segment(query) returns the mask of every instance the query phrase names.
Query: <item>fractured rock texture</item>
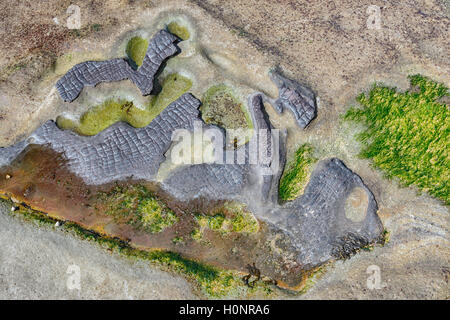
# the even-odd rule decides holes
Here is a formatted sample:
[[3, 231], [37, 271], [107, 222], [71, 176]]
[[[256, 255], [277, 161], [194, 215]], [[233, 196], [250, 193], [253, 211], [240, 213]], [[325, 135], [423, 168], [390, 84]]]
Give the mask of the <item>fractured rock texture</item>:
[[[304, 269], [310, 269], [334, 258], [346, 257], [361, 247], [379, 239], [384, 229], [377, 215], [377, 204], [371, 191], [365, 186], [360, 177], [347, 168], [342, 161], [335, 159], [322, 160], [314, 170], [303, 195], [289, 203], [278, 205], [278, 185], [285, 161], [285, 144], [282, 138], [272, 136], [272, 126], [264, 109], [263, 94], [255, 94], [249, 97], [249, 108], [256, 133], [250, 140], [259, 147], [256, 151], [247, 144], [235, 150], [224, 150], [222, 162], [184, 165], [173, 169], [161, 183], [161, 187], [173, 197], [182, 201], [189, 201], [199, 197], [208, 200], [238, 200], [248, 205], [258, 218], [265, 221], [269, 227], [285, 234], [295, 248], [296, 262]], [[199, 120], [199, 101], [190, 94], [184, 94], [160, 113], [149, 125], [143, 128], [134, 128], [123, 122], [116, 123], [93, 137], [80, 136], [73, 132], [60, 130], [53, 121], [48, 121], [34, 132], [30, 138], [11, 147], [0, 149], [0, 166], [9, 163], [30, 144], [40, 144], [48, 146], [65, 157], [70, 170], [90, 185], [98, 185], [132, 177], [136, 179], [154, 180], [160, 165], [165, 159], [164, 155], [171, 145], [173, 132], [177, 129], [194, 130], [194, 122]], [[144, 95], [152, 92], [154, 76], [165, 59], [176, 53], [176, 37], [162, 30], [152, 39], [141, 67], [136, 71], [123, 59], [114, 59], [102, 62], [90, 61], [76, 65], [57, 82], [56, 86], [64, 101], [73, 101], [86, 85], [93, 86], [100, 82], [129, 79], [136, 84]], [[279, 89], [279, 98], [272, 102], [278, 112], [288, 109], [292, 112], [298, 125], [303, 129], [316, 117], [316, 100], [313, 92], [300, 84], [273, 72], [271, 76]], [[346, 200], [355, 188], [359, 188], [365, 192], [368, 200], [360, 221], [354, 221], [346, 216]], [[244, 161], [227, 165], [228, 158], [238, 159], [241, 154]], [[273, 169], [276, 160], [279, 164]]]
[[304, 128], [315, 118], [317, 110], [315, 94], [311, 90], [295, 81], [284, 77], [277, 73], [274, 72], [270, 74], [272, 79], [279, 88], [279, 96], [273, 104], [278, 113], [282, 113], [286, 108], [291, 111], [299, 127]]
[[205, 198], [213, 200], [220, 200], [225, 199], [230, 200], [239, 197], [247, 181], [247, 176], [248, 170], [246, 165], [226, 164], [213, 164], [202, 163], [204, 164], [190, 165], [177, 170], [163, 182], [163, 188], [175, 197], [181, 200], [191, 200], [197, 198]]
[[[360, 248], [360, 247], [378, 240], [383, 230], [382, 224], [377, 214], [378, 206], [372, 193], [364, 184], [360, 177], [347, 168], [341, 160], [334, 158], [320, 162], [314, 171], [303, 195], [281, 207], [272, 211], [272, 216], [277, 226], [288, 232], [301, 253], [298, 259], [307, 269], [321, 264], [333, 258], [340, 258], [345, 255]], [[362, 188], [366, 193], [369, 200], [363, 221], [355, 222], [347, 218], [345, 214], [345, 201], [354, 188]]]
[[34, 132], [28, 140], [7, 148], [2, 149], [0, 155], [0, 165], [5, 164], [15, 157], [30, 143], [48, 145], [57, 152], [64, 153], [71, 171], [84, 179], [87, 184], [101, 184], [133, 176], [134, 178], [151, 180], [157, 172], [160, 164], [164, 159], [164, 154], [170, 146], [172, 133], [176, 129], [192, 129], [195, 121], [198, 117], [198, 109], [200, 102], [190, 94], [184, 94], [165, 109], [147, 126], [143, 128], [135, 128], [123, 122], [119, 122], [92, 137], [80, 136], [73, 132], [60, 130], [53, 121], [48, 121]]
[[56, 82], [56, 87], [62, 99], [65, 101], [71, 102], [78, 97], [85, 86], [94, 86], [101, 82], [109, 82], [130, 79], [140, 90], [143, 95], [149, 95], [153, 88], [153, 83], [154, 77], [163, 62], [168, 58], [176, 53], [178, 49], [175, 43], [178, 38], [164, 30], [160, 30], [152, 39], [149, 45], [142, 64], [138, 70], [134, 70], [125, 59], [119, 58], [103, 61], [89, 61], [78, 64], [72, 68], [60, 79]]

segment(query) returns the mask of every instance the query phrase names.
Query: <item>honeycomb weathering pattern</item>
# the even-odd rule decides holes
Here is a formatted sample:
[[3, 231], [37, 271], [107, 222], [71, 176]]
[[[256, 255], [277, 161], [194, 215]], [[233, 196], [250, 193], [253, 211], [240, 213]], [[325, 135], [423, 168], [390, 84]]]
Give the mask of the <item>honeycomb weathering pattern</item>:
[[284, 77], [276, 72], [272, 72], [270, 75], [272, 79], [278, 87], [279, 91], [278, 99], [273, 103], [275, 108], [279, 113], [283, 112], [285, 108], [289, 109], [292, 113], [297, 123], [301, 128], [305, 128], [315, 117], [317, 112], [316, 99], [314, 93], [308, 88], [293, 80]]
[[[334, 158], [319, 162], [314, 170], [303, 195], [285, 205], [280, 205], [275, 201], [257, 205], [267, 189], [271, 193], [268, 197], [277, 199], [279, 177], [280, 173], [276, 173], [270, 182], [265, 181], [259, 164], [248, 164], [249, 153], [246, 148], [246, 164], [208, 164], [208, 163], [188, 165], [176, 169], [161, 184], [162, 188], [179, 200], [188, 201], [198, 197], [214, 200], [237, 200], [247, 204], [258, 218], [263, 220], [275, 230], [279, 230], [288, 235], [298, 255], [296, 260], [307, 270], [339, 256], [339, 252], [356, 250], [365, 244], [373, 242], [380, 238], [383, 228], [377, 214], [377, 206], [374, 196], [364, 184], [359, 176], [347, 168], [342, 161]], [[153, 179], [171, 143], [172, 131], [178, 128], [193, 130], [195, 121], [199, 119], [199, 101], [189, 94], [185, 94], [170, 105], [146, 127], [136, 129], [123, 122], [117, 123], [93, 137], [80, 136], [73, 132], [60, 130], [53, 121], [49, 121], [35, 131], [30, 138], [15, 145], [1, 150], [0, 155], [0, 165], [10, 163], [29, 143], [47, 144], [54, 150], [65, 154], [70, 170], [90, 184], [101, 184], [127, 178], [132, 176], [137, 179]], [[367, 193], [368, 201], [365, 218], [359, 222], [350, 221], [345, 215], [345, 201], [355, 187], [361, 188]], [[285, 157], [284, 144], [280, 143], [281, 156]], [[261, 108], [250, 108], [251, 113], [259, 113]], [[260, 114], [253, 114], [254, 119], [266, 119]], [[260, 122], [259, 127], [271, 124]], [[264, 183], [270, 183], [269, 187], [264, 187]], [[261, 103], [257, 98], [254, 103]]]
[[105, 61], [89, 61], [78, 64], [72, 68], [61, 78], [56, 82], [56, 87], [62, 99], [65, 101], [71, 102], [77, 98], [85, 86], [94, 86], [101, 82], [110, 82], [130, 79], [140, 90], [143, 95], [149, 95], [153, 88], [153, 83], [154, 77], [163, 62], [168, 58], [176, 53], [178, 49], [175, 43], [178, 39], [175, 36], [164, 30], [160, 30], [151, 40], [146, 52], [142, 65], [136, 70], [131, 67], [127, 60], [120, 58], [113, 59]]
[[29, 143], [47, 145], [57, 152], [64, 153], [71, 171], [82, 178], [88, 184], [97, 185], [130, 177], [151, 180], [157, 172], [160, 164], [165, 159], [164, 154], [171, 145], [172, 132], [176, 129], [193, 129], [194, 121], [198, 119], [200, 102], [190, 94], [184, 94], [160, 113], [148, 126], [141, 128], [135, 128], [123, 122], [119, 122], [109, 127], [95, 136], [81, 136], [71, 131], [59, 129], [54, 121], [48, 121], [34, 132], [29, 139], [7, 148], [3, 148], [0, 154], [0, 165], [5, 164], [14, 159]]

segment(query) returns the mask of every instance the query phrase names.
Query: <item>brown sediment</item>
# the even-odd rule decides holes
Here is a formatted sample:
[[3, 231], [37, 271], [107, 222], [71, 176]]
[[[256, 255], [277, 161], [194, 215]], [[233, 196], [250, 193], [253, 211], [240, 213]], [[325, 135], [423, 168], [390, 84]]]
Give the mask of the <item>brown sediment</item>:
[[[233, 215], [224, 208], [225, 202], [199, 199], [188, 202], [182, 202], [175, 200], [153, 183], [146, 181], [129, 180], [100, 185], [86, 185], [83, 180], [72, 173], [64, 156], [45, 146], [29, 145], [10, 165], [0, 168], [0, 195], [24, 204], [35, 210], [46, 213], [49, 217], [64, 221], [71, 221], [85, 229], [95, 231], [101, 235], [120, 239], [125, 241], [134, 248], [150, 251], [156, 249], [160, 249], [180, 253], [185, 257], [218, 267], [247, 273], [247, 265], [255, 265], [261, 271], [261, 275], [275, 280], [279, 283], [283, 283], [283, 287], [294, 287], [303, 282], [304, 276], [299, 265], [292, 262], [286, 262], [285, 255], [295, 253], [286, 236], [259, 220], [259, 231], [254, 233], [222, 232], [206, 228], [203, 232], [202, 241], [196, 241], [190, 236], [199, 226], [195, 218], [196, 214], [213, 215], [220, 212], [227, 216]], [[152, 233], [106, 212], [108, 202], [98, 196], [107, 194], [116, 188], [127, 188], [131, 186], [142, 186], [175, 213], [178, 221], [159, 232]], [[276, 237], [278, 250], [273, 250], [269, 244]], [[183, 238], [182, 242], [173, 241], [174, 238]], [[132, 209], [130, 214], [135, 214]]]

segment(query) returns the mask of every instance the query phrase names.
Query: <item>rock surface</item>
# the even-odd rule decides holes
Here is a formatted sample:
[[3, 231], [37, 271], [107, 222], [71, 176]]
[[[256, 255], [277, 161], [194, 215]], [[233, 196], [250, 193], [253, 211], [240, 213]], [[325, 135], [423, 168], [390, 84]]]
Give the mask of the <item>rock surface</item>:
[[286, 109], [290, 110], [299, 127], [303, 129], [316, 117], [317, 109], [315, 94], [308, 88], [293, 80], [287, 78], [276, 72], [271, 72], [271, 78], [276, 84], [279, 89], [278, 98], [272, 102], [277, 112], [282, 113]]
[[56, 86], [62, 99], [65, 101], [71, 102], [77, 98], [85, 86], [94, 86], [101, 82], [111, 82], [129, 79], [139, 88], [143, 95], [149, 95], [153, 88], [154, 77], [165, 60], [176, 53], [178, 49], [174, 43], [178, 40], [176, 37], [165, 30], [161, 30], [152, 38], [149, 45], [142, 64], [137, 71], [133, 69], [127, 60], [120, 58], [107, 61], [87, 61], [76, 65], [65, 74], [56, 84]]
[[[386, 1], [381, 8], [381, 30], [366, 28], [368, 6], [374, 4], [370, 1], [345, 1], [339, 5], [332, 1], [319, 2], [247, 1], [231, 0], [226, 2], [215, 0], [184, 2], [176, 1], [128, 2], [107, 1], [99, 3], [80, 2], [83, 26], [79, 34], [65, 27], [67, 3], [59, 1], [39, 2], [1, 2], [1, 39], [0, 130], [1, 146], [10, 145], [30, 134], [46, 120], [59, 114], [68, 106], [56, 107], [46, 101], [49, 89], [67, 69], [56, 67], [59, 73], [47, 82], [42, 80], [42, 74], [62, 55], [75, 52], [89, 52], [80, 62], [97, 57], [102, 60], [120, 56], [115, 52], [106, 55], [98, 53], [99, 48], [109, 48], [114, 39], [132, 24], [150, 20], [150, 12], [176, 9], [191, 14], [201, 27], [196, 35], [213, 64], [227, 67], [231, 60], [224, 60], [222, 56], [237, 57], [238, 68], [222, 68], [215, 80], [222, 83], [221, 74], [238, 76], [249, 65], [238, 61], [252, 61], [251, 68], [257, 68], [266, 62], [262, 57], [289, 70], [289, 75], [305, 81], [321, 97], [317, 117], [305, 132], [296, 131], [291, 115], [279, 117], [267, 109], [275, 127], [287, 127], [291, 134], [287, 141], [288, 158], [299, 142], [309, 141], [317, 146], [321, 157], [337, 156], [362, 177], [376, 196], [381, 220], [390, 233], [391, 241], [386, 245], [369, 252], [362, 252], [348, 260], [337, 262], [302, 298], [330, 298], [367, 299], [406, 298], [443, 299], [449, 297], [448, 284], [448, 208], [426, 195], [420, 195], [412, 188], [401, 188], [393, 181], [388, 181], [366, 161], [357, 157], [359, 150], [353, 140], [354, 130], [340, 126], [339, 117], [359, 93], [367, 89], [375, 80], [405, 89], [407, 74], [422, 73], [442, 82], [449, 83], [449, 62], [444, 49], [448, 40], [448, 6], [444, 1], [432, 0], [418, 4], [414, 1]], [[42, 276], [34, 273], [36, 249], [22, 259], [18, 252], [7, 252], [2, 248], [2, 264], [19, 258], [24, 270], [10, 284], [7, 297], [20, 298], [31, 296], [21, 288], [26, 288], [31, 280]], [[76, 258], [83, 243], [71, 245], [56, 240], [54, 250], [47, 252], [46, 263], [59, 260], [61, 250], [70, 258]], [[383, 287], [372, 290], [367, 287], [367, 268], [372, 265], [379, 265]], [[257, 87], [266, 89], [273, 98], [277, 94], [262, 80], [253, 78], [267, 72], [245, 73]], [[45, 278], [34, 287], [43, 294], [53, 292], [54, 278]], [[18, 241], [26, 246], [36, 246], [37, 238], [21, 237]], [[112, 282], [91, 291], [99, 297], [106, 289], [116, 288]], [[3, 272], [1, 278], [4, 284], [15, 271], [11, 268]], [[29, 229], [27, 225], [17, 224], [15, 235]], [[172, 298], [172, 293], [161, 290], [161, 297]], [[101, 31], [89, 32], [96, 23], [101, 25]], [[103, 252], [87, 244], [95, 256]], [[5, 221], [7, 228], [16, 224], [14, 219]], [[111, 296], [119, 298], [121, 294], [111, 290]], [[55, 15], [60, 20], [59, 26], [53, 22]], [[182, 279], [173, 279], [169, 283], [181, 283]], [[33, 229], [42, 236], [48, 232]], [[111, 263], [110, 256], [103, 263]], [[1, 207], [2, 212], [11, 209]], [[219, 35], [222, 42], [215, 41]]]
[[131, 176], [137, 179], [143, 179], [152, 180], [158, 171], [159, 165], [165, 159], [164, 154], [172, 142], [172, 133], [177, 129], [192, 129], [195, 121], [198, 117], [198, 108], [201, 102], [189, 94], [185, 94], [170, 105], [149, 125], [143, 128], [135, 128], [123, 122], [119, 122], [106, 129], [94, 137], [80, 136], [71, 131], [66, 131], [59, 129], [54, 121], [50, 120], [40, 127], [27, 139], [11, 147], [0, 149], [0, 165], [6, 164], [15, 157], [30, 144], [48, 145], [55, 151], [65, 154], [70, 170], [75, 174], [83, 179], [87, 184], [94, 185], [104, 184], [116, 180], [121, 180]]

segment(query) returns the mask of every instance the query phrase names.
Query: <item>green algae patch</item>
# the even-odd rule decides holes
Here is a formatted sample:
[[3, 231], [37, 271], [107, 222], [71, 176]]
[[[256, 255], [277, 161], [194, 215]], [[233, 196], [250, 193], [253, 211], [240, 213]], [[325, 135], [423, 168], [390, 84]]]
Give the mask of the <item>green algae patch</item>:
[[192, 239], [198, 242], [202, 241], [203, 235], [199, 228], [195, 228], [190, 234]]
[[[269, 298], [274, 292], [274, 285], [268, 281], [259, 280], [253, 287], [246, 286], [241, 278], [241, 274], [234, 271], [228, 271], [198, 262], [194, 260], [185, 258], [181, 255], [172, 251], [156, 250], [148, 251], [134, 248], [129, 245], [129, 243], [120, 239], [110, 237], [85, 229], [77, 224], [72, 222], [64, 222], [53, 218], [42, 212], [34, 210], [25, 206], [13, 204], [18, 209], [10, 213], [13, 217], [21, 218], [28, 222], [38, 224], [36, 226], [62, 230], [80, 239], [90, 241], [98, 245], [103, 249], [116, 253], [126, 258], [147, 261], [152, 264], [156, 265], [167, 271], [175, 272], [181, 274], [198, 286], [203, 295], [209, 298], [235, 298], [250, 297], [255, 295]], [[13, 205], [12, 201], [6, 201], [9, 205]], [[55, 227], [57, 222], [60, 227]]]
[[242, 233], [249, 234], [259, 232], [259, 224], [255, 217], [250, 212], [246, 211], [244, 205], [234, 202], [226, 202], [223, 206], [212, 211], [210, 215], [200, 214], [195, 215], [196, 221], [201, 229], [195, 229], [195, 235], [190, 235], [196, 240], [201, 240], [203, 236], [203, 232], [207, 228], [214, 231], [217, 231], [223, 234], [233, 233]]
[[169, 74], [163, 82], [161, 91], [157, 96], [152, 96], [148, 104], [140, 108], [135, 106], [133, 102], [122, 99], [108, 99], [101, 104], [91, 108], [80, 117], [78, 121], [62, 116], [57, 117], [57, 124], [59, 128], [64, 129], [73, 130], [79, 134], [88, 136], [95, 135], [117, 122], [124, 121], [137, 128], [146, 126], [169, 105], [189, 90], [192, 86], [192, 80], [178, 74]]
[[365, 128], [357, 137], [363, 147], [359, 156], [372, 160], [375, 167], [382, 170], [387, 178], [398, 178], [403, 186], [415, 185], [421, 190], [444, 201], [447, 205], [450, 204], [450, 194], [448, 182], [450, 177], [449, 142], [450, 123], [448, 120], [450, 115], [449, 106], [438, 99], [449, 96], [448, 88], [443, 85], [421, 75], [409, 76], [411, 90], [400, 92], [393, 88], [375, 84], [367, 95], [361, 94], [356, 98], [361, 107], [352, 107], [344, 114], [344, 119], [358, 122], [363, 124]]
[[190, 38], [190, 34], [187, 28], [174, 21], [172, 22], [170, 22], [167, 27], [168, 31], [173, 34], [180, 38], [182, 40], [187, 40]]
[[183, 237], [179, 236], [175, 236], [177, 237], [172, 238], [172, 243], [177, 244], [184, 244], [184, 242], [185, 242]]
[[99, 192], [97, 195], [97, 206], [104, 206], [106, 210], [106, 214], [112, 216], [116, 222], [129, 224], [141, 230], [151, 233], [157, 233], [162, 231], [167, 228], [172, 226], [180, 220], [177, 216], [171, 209], [166, 206], [164, 202], [152, 194], [146, 187], [139, 185], [130, 185], [126, 187], [117, 186], [108, 192]]
[[135, 36], [128, 41], [126, 48], [126, 53], [129, 59], [130, 59], [135, 63], [138, 68], [142, 65], [148, 46], [149, 45], [148, 40], [141, 38], [143, 37]]
[[244, 105], [240, 100], [236, 98], [231, 88], [225, 85], [221, 84], [209, 88], [205, 93], [202, 100], [203, 104], [200, 109], [204, 121], [209, 124], [214, 124], [227, 129], [252, 129], [252, 122], [246, 110]]
[[190, 79], [179, 74], [169, 74], [163, 82], [161, 92], [156, 96], [155, 100], [152, 104], [150, 110], [151, 108], [152, 113], [157, 115], [167, 107], [171, 103], [178, 99], [181, 95], [187, 92], [192, 86], [192, 82]]
[[308, 180], [308, 177], [312, 169], [312, 165], [318, 160], [312, 156], [313, 151], [313, 147], [308, 144], [302, 144], [295, 153], [295, 157], [292, 162], [288, 164], [286, 169], [280, 181], [279, 188], [279, 195], [280, 199], [285, 201], [292, 200], [298, 197], [304, 189]]

